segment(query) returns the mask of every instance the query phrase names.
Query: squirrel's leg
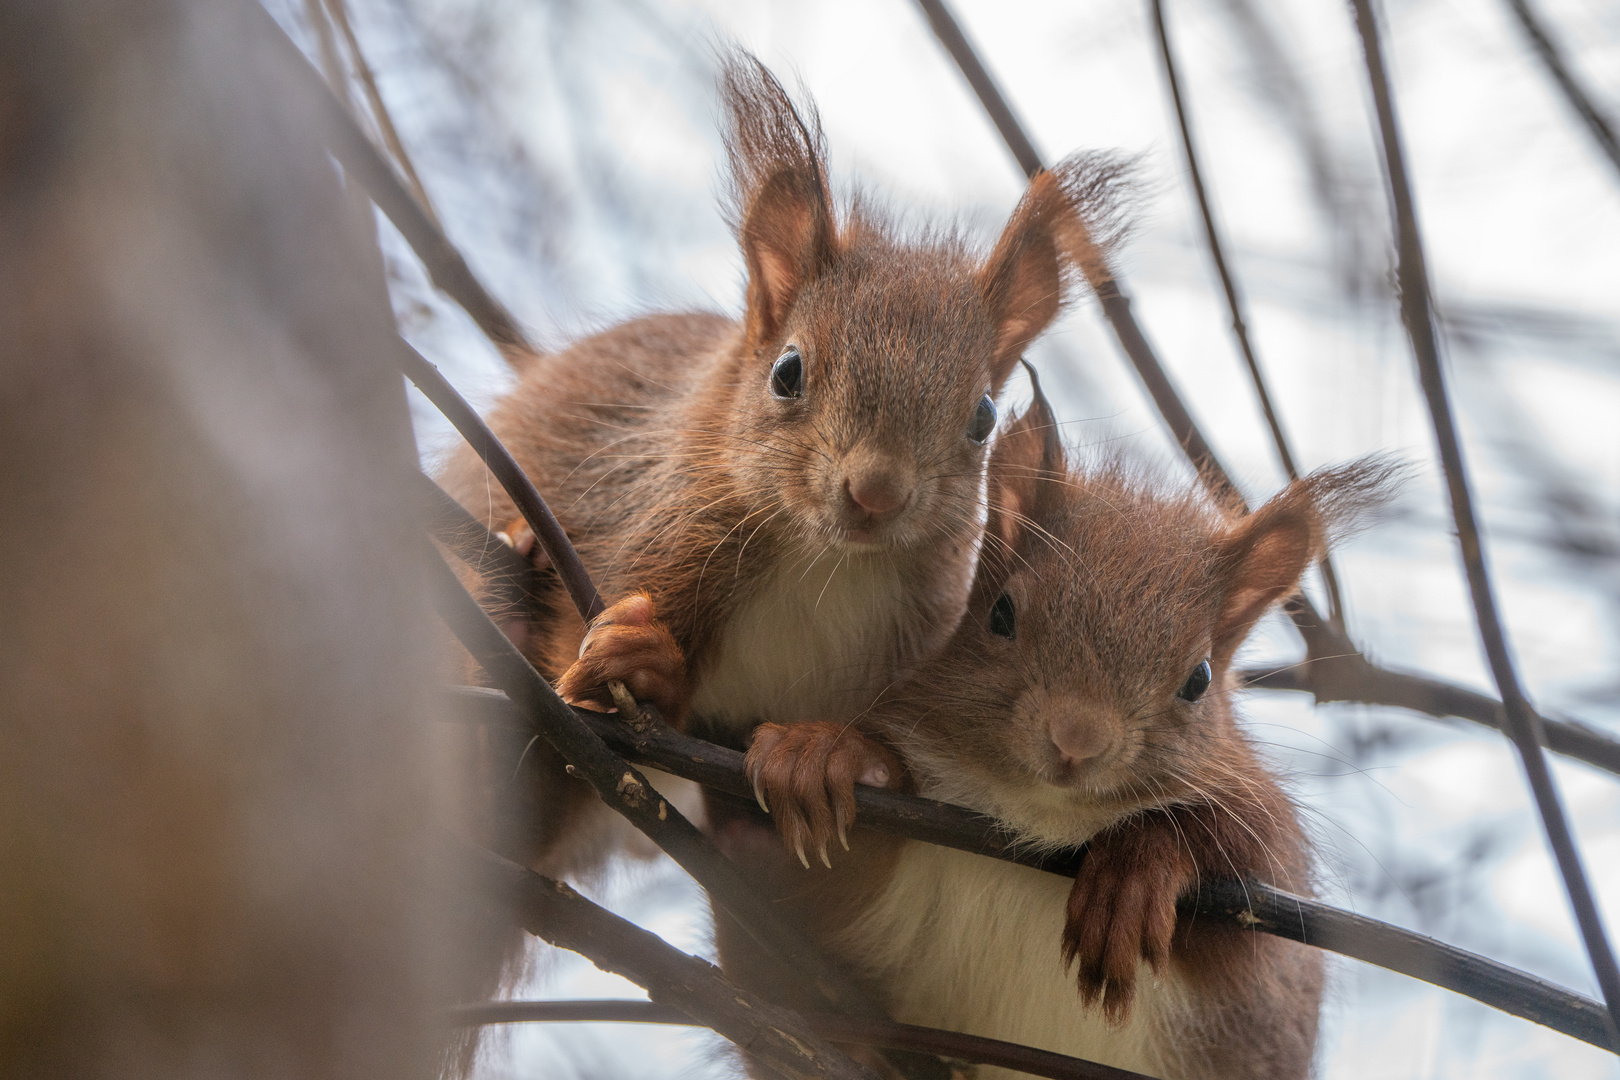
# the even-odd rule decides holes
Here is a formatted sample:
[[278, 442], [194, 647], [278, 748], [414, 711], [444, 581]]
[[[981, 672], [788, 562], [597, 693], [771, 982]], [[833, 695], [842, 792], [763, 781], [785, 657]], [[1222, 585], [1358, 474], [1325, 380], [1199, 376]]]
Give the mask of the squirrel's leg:
[[848, 851], [847, 831], [856, 816], [855, 783], [898, 790], [908, 783], [902, 762], [891, 750], [846, 724], [807, 722], [788, 726], [766, 723], [755, 729], [744, 764], [761, 805], [774, 818], [784, 842], [808, 869], [807, 850], [815, 851], [824, 865], [830, 868], [829, 847], [834, 837]]

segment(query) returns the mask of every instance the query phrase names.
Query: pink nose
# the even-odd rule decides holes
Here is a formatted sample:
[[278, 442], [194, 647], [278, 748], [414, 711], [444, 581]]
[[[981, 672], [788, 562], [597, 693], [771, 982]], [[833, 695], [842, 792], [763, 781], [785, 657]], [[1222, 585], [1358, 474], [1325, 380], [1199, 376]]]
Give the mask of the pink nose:
[[1061, 710], [1049, 719], [1050, 738], [1066, 762], [1077, 763], [1096, 757], [1106, 751], [1113, 741], [1113, 727], [1095, 714], [1079, 710]]
[[849, 477], [845, 482], [846, 491], [851, 501], [861, 509], [874, 516], [887, 514], [902, 507], [910, 497], [910, 491], [897, 482], [895, 478], [885, 473], [875, 473]]

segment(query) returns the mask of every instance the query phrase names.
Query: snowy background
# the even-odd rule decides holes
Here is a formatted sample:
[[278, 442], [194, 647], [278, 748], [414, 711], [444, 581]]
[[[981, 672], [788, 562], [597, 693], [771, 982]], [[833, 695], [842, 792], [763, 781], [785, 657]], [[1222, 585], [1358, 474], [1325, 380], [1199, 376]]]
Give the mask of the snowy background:
[[[953, 219], [990, 242], [1023, 189], [1023, 177], [910, 0], [590, 0], [350, 0], [358, 37], [439, 216], [481, 277], [542, 343], [554, 345], [644, 311], [696, 307], [740, 311], [742, 264], [716, 205], [721, 162], [713, 84], [717, 44], [740, 42], [814, 97], [829, 135], [835, 185], [869, 191], [916, 218]], [[1386, 38], [1461, 422], [1509, 632], [1534, 702], [1620, 733], [1620, 180], [1526, 47], [1503, 0], [1388, 0]], [[1381, 449], [1412, 463], [1415, 476], [1395, 514], [1339, 553], [1352, 635], [1372, 658], [1489, 691], [1409, 350], [1392, 298], [1389, 230], [1358, 40], [1342, 0], [1170, 0], [1166, 5], [1209, 186], [1251, 314], [1251, 332], [1297, 457], [1307, 469]], [[1492, 731], [1378, 708], [1313, 706], [1303, 694], [1253, 693], [1243, 707], [1306, 808], [1322, 850], [1325, 899], [1486, 954], [1589, 994], [1597, 993], [1510, 746]], [[1147, 186], [1134, 239], [1118, 262], [1140, 320], [1201, 426], [1252, 497], [1265, 498], [1282, 482], [1202, 241], [1143, 0], [961, 2], [957, 14], [1046, 158], [1095, 147], [1141, 155]], [[1615, 1059], [1581, 1043], [1395, 974], [1336, 958], [1320, 1058], [1323, 1077], [1617, 1077]], [[1121, 441], [1135, 453], [1173, 463], [1176, 455], [1094, 304], [1081, 302], [1032, 351], [1074, 444]], [[731, 1076], [725, 1045], [701, 1030], [533, 1025], [497, 1034], [482, 1065], [487, 1078]], [[410, 339], [481, 406], [509, 385], [507, 368], [456, 306], [433, 292], [407, 248], [383, 225], [397, 312]], [[592, 891], [618, 910], [691, 952], [708, 952], [705, 908], [686, 877], [665, 861], [624, 868]], [[1561, 761], [1555, 767], [1611, 928], [1620, 929], [1620, 779]], [[1620, 5], [1594, 0], [1541, 0], [1541, 11], [1610, 116], [1620, 114]], [[527, 996], [639, 996], [634, 987], [545, 949]], [[1299, 656], [1297, 638], [1280, 620], [1254, 639], [1255, 662]], [[450, 443], [449, 427], [417, 399], [418, 438], [429, 460]], [[315, 53], [300, 0], [268, 5]]]

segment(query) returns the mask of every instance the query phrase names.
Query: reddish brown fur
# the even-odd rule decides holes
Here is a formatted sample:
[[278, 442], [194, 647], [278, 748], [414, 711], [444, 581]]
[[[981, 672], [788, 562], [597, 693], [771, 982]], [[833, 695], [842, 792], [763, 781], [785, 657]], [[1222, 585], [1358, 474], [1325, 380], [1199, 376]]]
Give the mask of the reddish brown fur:
[[[758, 62], [740, 58], [725, 76], [738, 233], [748, 271], [747, 310], [741, 322], [706, 313], [639, 318], [528, 364], [517, 389], [495, 408], [489, 423], [545, 494], [607, 599], [644, 594], [658, 619], [615, 605], [575, 671], [585, 629], [552, 574], [541, 596], [518, 598], [503, 623], [538, 667], [577, 700], [603, 703], [606, 679], [625, 678], [678, 725], [694, 694], [724, 730], [754, 719], [794, 719], [746, 696], [734, 701], [720, 674], [728, 629], [740, 610], [774, 610], [775, 593], [815, 571], [817, 583], [859, 563], [892, 584], [894, 601], [868, 621], [881, 640], [857, 669], [822, 671], [802, 684], [837, 706], [869, 697], [943, 643], [962, 613], [979, 538], [985, 448], [965, 436], [981, 396], [998, 392], [1021, 348], [1053, 318], [1071, 275], [1055, 231], [1078, 211], [1101, 211], [1075, 202], [1085, 178], [1111, 176], [1108, 165], [1085, 159], [1035, 179], [988, 260], [951, 238], [906, 239], [882, 221], [855, 209], [839, 222], [827, 188], [821, 133], [813, 113], [799, 112]], [[601, 855], [564, 841], [593, 797], [541, 747], [528, 755], [530, 819], [521, 854], [557, 873], [589, 867]], [[473, 454], [463, 451], [446, 468], [441, 482], [494, 528], [507, 528], [516, 512]], [[803, 397], [780, 400], [769, 391], [771, 367], [790, 341], [803, 352]], [[849, 485], [870, 480], [907, 494], [907, 503], [892, 514], [870, 515], [851, 500]], [[778, 689], [787, 694], [795, 679], [784, 669]]]
[[[1204, 878], [1253, 877], [1302, 894], [1310, 891], [1310, 854], [1294, 808], [1234, 721], [1230, 659], [1261, 613], [1292, 590], [1334, 530], [1387, 487], [1389, 467], [1366, 463], [1316, 474], [1293, 485], [1251, 517], [1220, 510], [1198, 492], [1159, 492], [1116, 465], [1071, 472], [1040, 399], [1003, 437], [990, 466], [998, 499], [968, 613], [942, 653], [850, 726], [822, 725], [791, 738], [770, 725], [759, 728], [747, 765], [789, 848], [823, 851], [853, 810], [852, 785], [863, 770], [903, 756], [911, 774], [889, 780], [994, 815], [1039, 847], [1090, 841], [1090, 852], [1070, 894], [1061, 948], [1078, 981], [1081, 1000], [1118, 1024], [1130, 1014], [1141, 960], [1191, 989], [1199, 1015], [1174, 1051], [1177, 1075], [1300, 1077], [1309, 1070], [1322, 974], [1318, 954], [1283, 940], [1177, 919], [1174, 903]], [[837, 948], [857, 912], [884, 890], [901, 845], [865, 834], [833, 872], [800, 873], [790, 859], [777, 859], [764, 881]], [[1177, 697], [1190, 672], [1207, 656], [1214, 672], [1208, 693], [1192, 704]], [[1016, 606], [1015, 638], [1008, 640], [989, 631], [992, 608], [1005, 593]], [[1067, 761], [1054, 739], [1059, 731], [1099, 752]], [[747, 953], [746, 941], [721, 934], [726, 962]]]

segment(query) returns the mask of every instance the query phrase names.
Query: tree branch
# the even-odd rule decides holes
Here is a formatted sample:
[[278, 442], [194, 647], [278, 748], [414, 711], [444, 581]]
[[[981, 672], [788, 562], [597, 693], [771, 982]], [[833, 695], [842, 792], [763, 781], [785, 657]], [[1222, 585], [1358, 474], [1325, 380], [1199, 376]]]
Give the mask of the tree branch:
[[1592, 965], [1606, 1001], [1614, 1033], [1620, 1033], [1620, 972], [1566, 818], [1561, 797], [1543, 754], [1544, 735], [1540, 719], [1525, 699], [1509, 650], [1486, 564], [1469, 482], [1438, 354], [1438, 343], [1429, 303], [1430, 287], [1415, 206], [1371, 0], [1352, 0], [1356, 27], [1360, 35], [1381, 136], [1382, 148], [1397, 229], [1398, 262], [1397, 270], [1402, 318], [1410, 339], [1438, 445], [1479, 632], [1503, 705], [1503, 729], [1518, 750]]
[[[1184, 915], [1221, 921], [1294, 940], [1418, 978], [1605, 1049], [1614, 1049], [1602, 1004], [1489, 959], [1424, 936], [1256, 882], [1207, 882], [1178, 904]], [[857, 784], [857, 826], [1072, 877], [1085, 857], [1085, 846], [1041, 856], [991, 819], [965, 808]], [[575, 709], [580, 720], [626, 757], [736, 798], [739, 810], [756, 804], [743, 765], [743, 754], [661, 726], [647, 733], [629, 732], [606, 715]], [[496, 690], [460, 686], [446, 691], [472, 721], [526, 729], [519, 711]]]
[[[1344, 702], [1404, 708], [1437, 718], [1455, 717], [1500, 730], [1504, 729], [1503, 705], [1499, 700], [1432, 677], [1390, 670], [1369, 662], [1364, 656], [1353, 652], [1281, 666], [1249, 668], [1238, 672], [1238, 678], [1251, 687], [1269, 690], [1309, 692], [1317, 703]], [[1620, 774], [1620, 740], [1577, 720], [1541, 717], [1546, 748], [1612, 773]]]

